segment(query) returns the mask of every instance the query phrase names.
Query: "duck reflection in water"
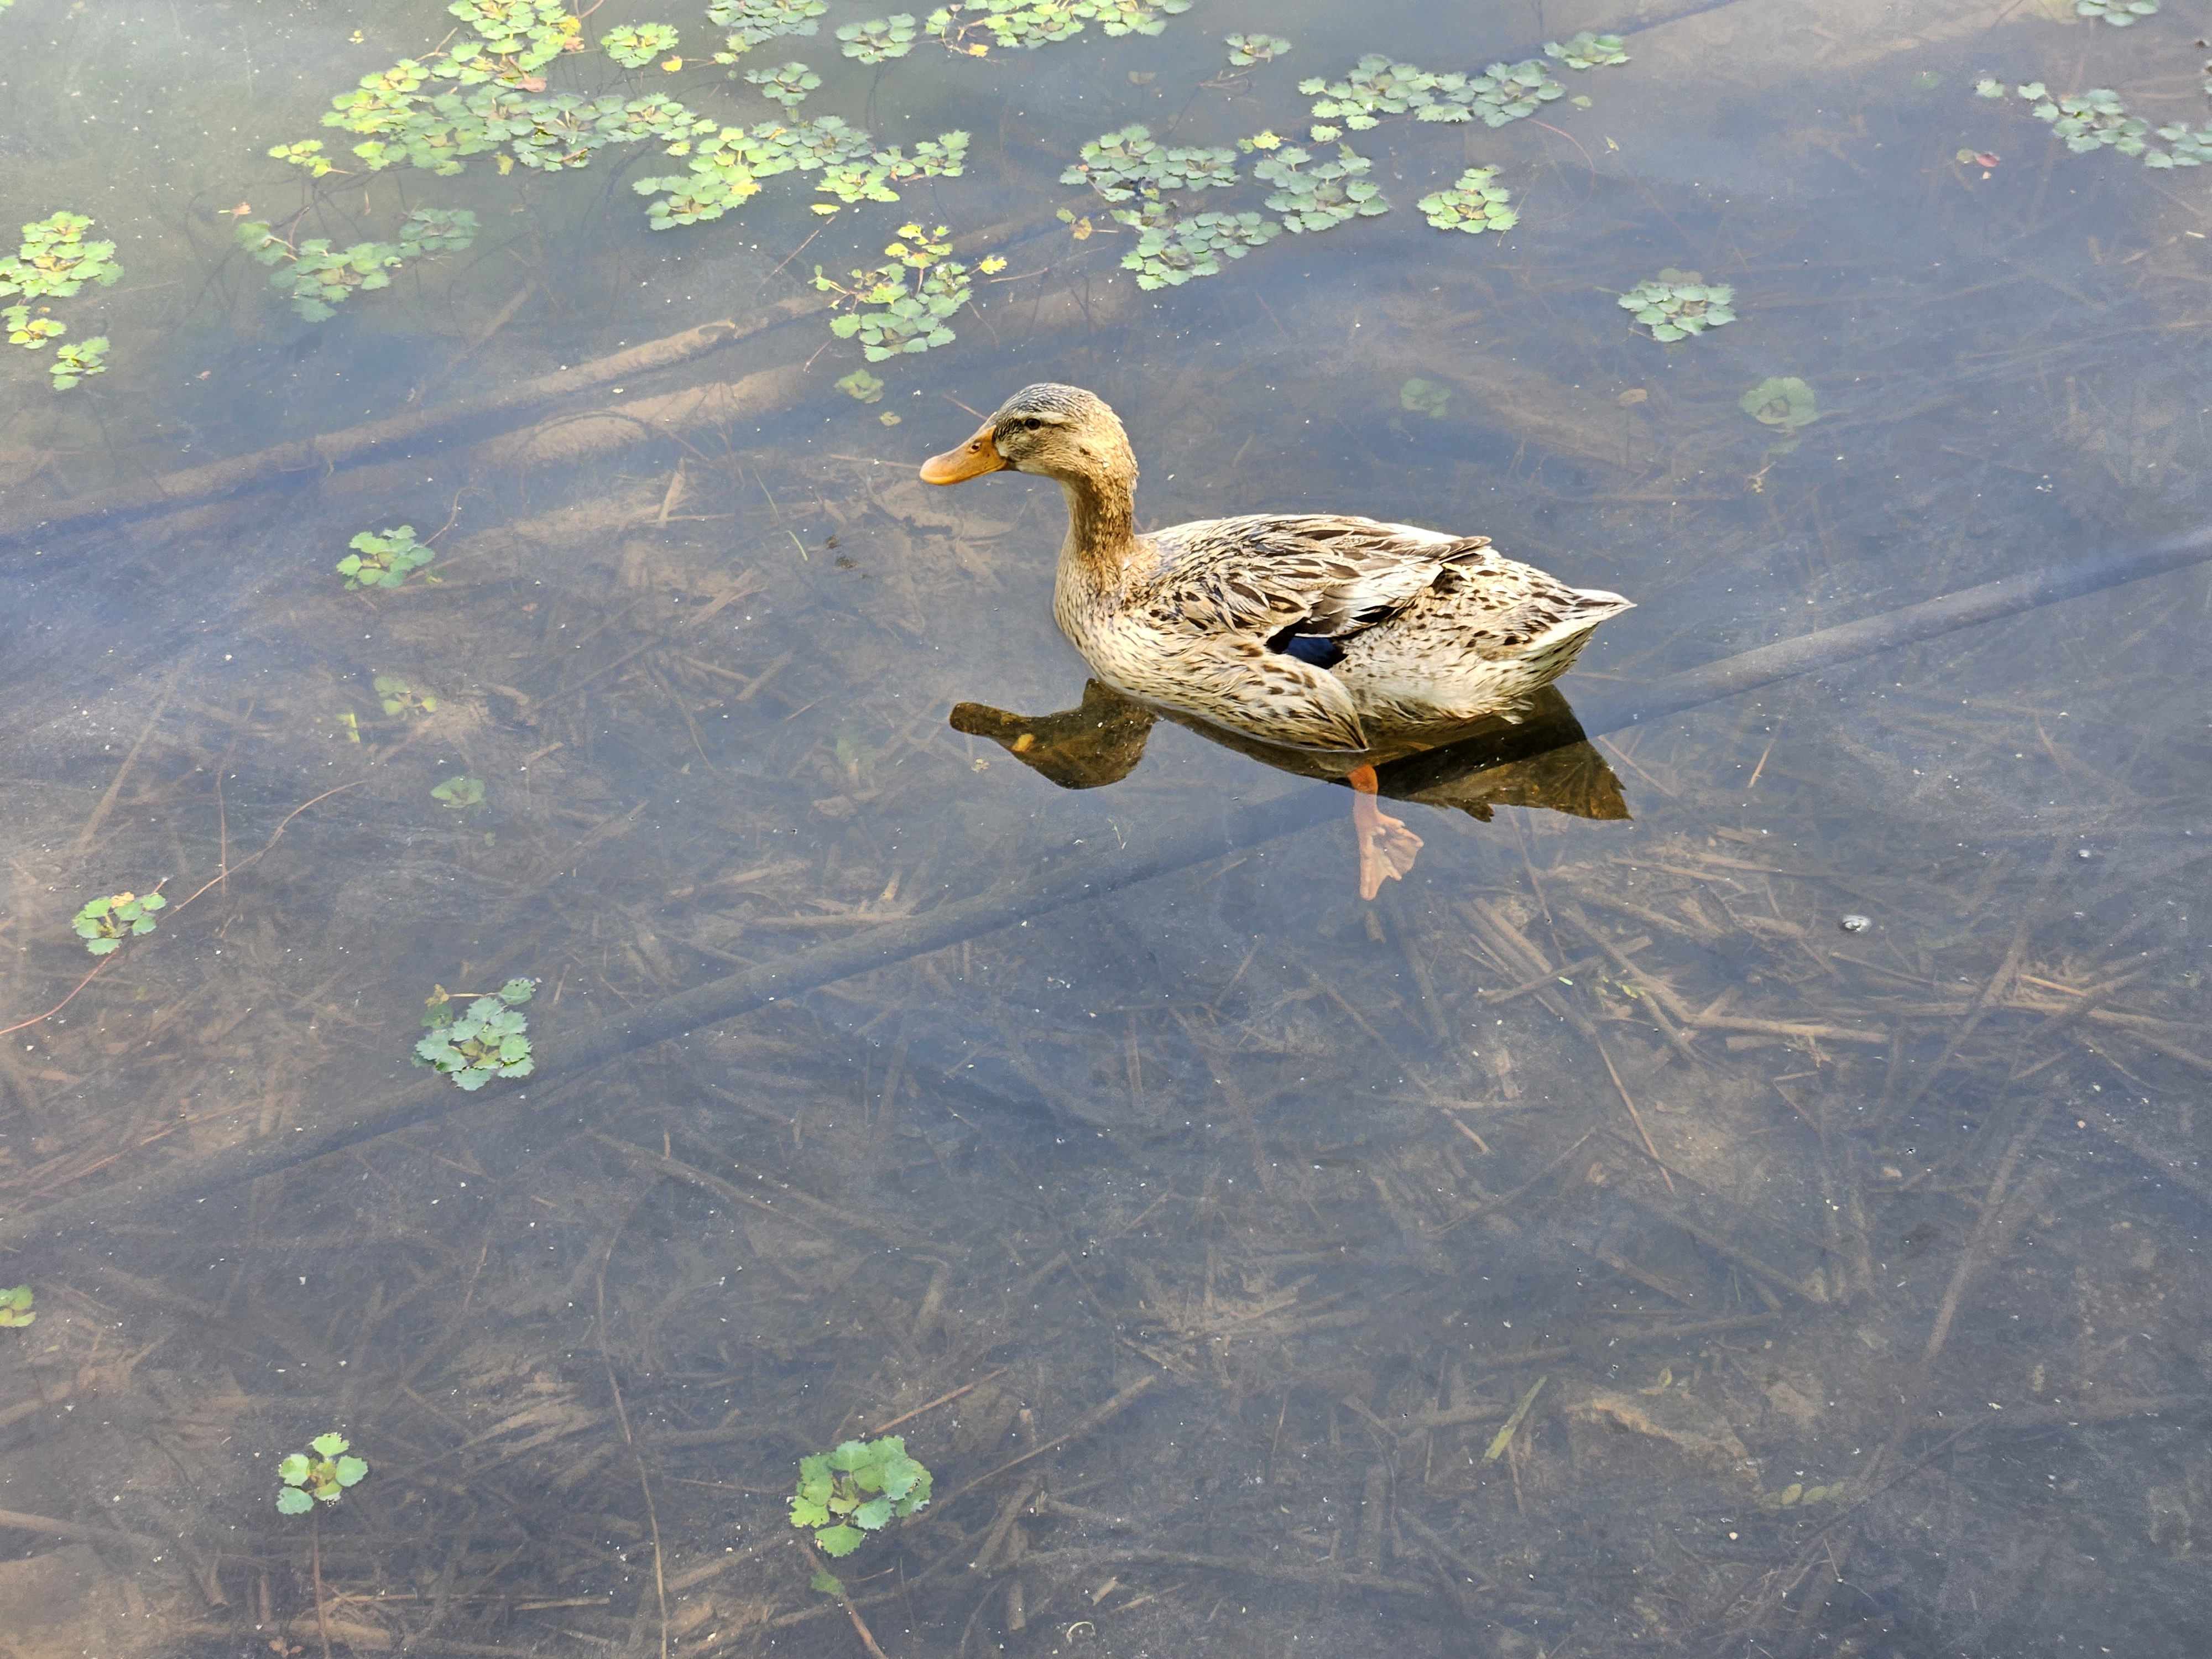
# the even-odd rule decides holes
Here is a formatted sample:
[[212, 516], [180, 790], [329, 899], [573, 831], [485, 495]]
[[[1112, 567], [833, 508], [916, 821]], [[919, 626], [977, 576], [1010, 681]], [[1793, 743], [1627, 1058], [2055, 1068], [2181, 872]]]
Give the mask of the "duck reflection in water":
[[1380, 796], [1446, 809], [1455, 808], [1486, 823], [1498, 805], [1555, 811], [1585, 818], [1624, 820], [1631, 817], [1619, 781], [1584, 734], [1565, 696], [1548, 685], [1527, 697], [1511, 717], [1494, 714], [1468, 720], [1452, 732], [1424, 731], [1419, 744], [1380, 745], [1358, 757], [1365, 764], [1347, 776], [1346, 757], [1297, 750], [1256, 741], [1201, 720], [1155, 710], [1094, 679], [1086, 684], [1080, 706], [1043, 716], [1025, 716], [973, 702], [957, 704], [949, 716], [953, 730], [990, 739], [1040, 775], [1066, 789], [1088, 789], [1117, 782], [1137, 768], [1155, 721], [1164, 718], [1276, 769], [1352, 787], [1356, 832], [1361, 839], [1361, 897], [1373, 900], [1384, 879], [1401, 878], [1412, 870], [1423, 840], [1397, 819], [1381, 813], [1360, 784], [1370, 776]]

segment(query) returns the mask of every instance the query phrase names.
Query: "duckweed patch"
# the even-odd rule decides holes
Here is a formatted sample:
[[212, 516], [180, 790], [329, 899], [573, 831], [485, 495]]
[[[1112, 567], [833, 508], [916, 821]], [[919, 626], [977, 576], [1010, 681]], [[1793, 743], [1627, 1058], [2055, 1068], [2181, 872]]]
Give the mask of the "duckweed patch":
[[886, 18], [841, 26], [835, 32], [843, 55], [871, 66], [907, 56], [920, 33], [914, 15], [902, 13]]
[[1291, 51], [1291, 43], [1286, 40], [1261, 33], [1239, 33], [1226, 36], [1227, 63], [1233, 67], [1248, 67], [1271, 62]]
[[[366, 587], [399, 588], [413, 573], [429, 565], [435, 556], [430, 549], [417, 544], [412, 526], [403, 526], [374, 532], [362, 532], [352, 538], [348, 544], [355, 550], [339, 562], [334, 569], [346, 578], [345, 591], [351, 592]], [[433, 572], [423, 569], [425, 581], [434, 583], [440, 580]]]
[[167, 904], [157, 890], [141, 896], [128, 892], [94, 899], [82, 907], [72, 920], [76, 933], [85, 939], [88, 952], [98, 957], [116, 951], [126, 938], [152, 933], [157, 926], [154, 916]]
[[1576, 70], [1588, 70], [1597, 67], [1622, 64], [1631, 61], [1620, 36], [1581, 31], [1564, 42], [1547, 42], [1542, 48], [1545, 55]]
[[1510, 205], [1510, 192], [1494, 181], [1501, 168], [1492, 166], [1468, 168], [1449, 190], [1436, 191], [1420, 198], [1415, 204], [1433, 228], [1477, 234], [1486, 231], [1504, 232], [1517, 225], [1517, 214]]
[[[887, 1435], [870, 1442], [846, 1441], [830, 1452], [802, 1458], [795, 1492], [788, 1501], [793, 1527], [813, 1531], [813, 1543], [834, 1559], [848, 1556], [864, 1542], [868, 1533], [879, 1530], [894, 1519], [909, 1516], [926, 1506], [931, 1498], [932, 1475], [923, 1465], [908, 1455], [902, 1437]], [[842, 1587], [824, 1593], [842, 1594]]]
[[643, 69], [665, 54], [673, 52], [679, 43], [679, 33], [673, 26], [659, 23], [617, 26], [606, 31], [600, 39], [601, 48], [612, 61], [628, 69]]
[[1376, 186], [1364, 176], [1372, 166], [1370, 161], [1354, 153], [1348, 145], [1340, 145], [1336, 159], [1315, 162], [1307, 150], [1290, 148], [1255, 166], [1255, 176], [1278, 187], [1265, 200], [1266, 206], [1282, 214], [1283, 227], [1297, 234], [1325, 230], [1358, 216], [1372, 216], [1389, 211], [1389, 205]]
[[927, 233], [917, 223], [900, 228], [900, 239], [885, 246], [886, 263], [873, 269], [850, 271], [854, 285], [848, 289], [815, 267], [814, 287], [834, 295], [831, 331], [839, 339], [859, 339], [869, 363], [906, 353], [918, 353], [950, 343], [957, 337], [945, 322], [967, 301], [971, 290], [965, 264], [950, 259], [949, 229], [942, 225]]
[[464, 1091], [474, 1092], [493, 1079], [528, 1077], [535, 1068], [526, 1017], [520, 1010], [534, 994], [534, 981], [518, 976], [489, 994], [453, 994], [438, 985], [428, 1000], [422, 1023], [430, 1031], [415, 1044], [414, 1062], [450, 1076]]
[[1728, 284], [1703, 284], [1696, 272], [1684, 272], [1669, 268], [1644, 281], [1618, 300], [1619, 306], [1632, 313], [1635, 322], [1644, 326], [1653, 339], [1671, 343], [1736, 320], [1732, 306], [1734, 289]]
[[336, 1432], [328, 1432], [311, 1441], [308, 1452], [289, 1454], [278, 1463], [277, 1473], [282, 1485], [276, 1501], [280, 1512], [289, 1516], [307, 1512], [317, 1504], [336, 1504], [344, 1491], [358, 1484], [369, 1473], [367, 1462], [350, 1454], [350, 1441]]
[[1234, 151], [1226, 148], [1168, 147], [1153, 141], [1146, 126], [1133, 125], [1082, 145], [1079, 161], [1060, 173], [1061, 184], [1086, 185], [1109, 203], [1133, 200], [1143, 188], [1168, 191], [1231, 186], [1237, 181]]
[[1121, 268], [1137, 272], [1137, 286], [1145, 290], [1181, 285], [1194, 277], [1219, 274], [1222, 258], [1237, 259], [1281, 234], [1281, 227], [1258, 213], [1206, 212], [1146, 228], [1136, 246], [1121, 259]]

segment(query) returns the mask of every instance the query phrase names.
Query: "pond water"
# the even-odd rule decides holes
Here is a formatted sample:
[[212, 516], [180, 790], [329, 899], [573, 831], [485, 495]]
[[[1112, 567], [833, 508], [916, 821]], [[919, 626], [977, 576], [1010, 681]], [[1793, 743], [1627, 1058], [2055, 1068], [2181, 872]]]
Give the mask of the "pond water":
[[[732, 27], [808, 22], [805, 3], [682, 12], [625, 67], [552, 0], [526, 33], [424, 4], [19, 1], [0, 13], [8, 222], [88, 214], [113, 283], [18, 298], [0, 404], [7, 939], [0, 977], [0, 1652], [160, 1654], [2040, 1654], [2176, 1651], [2211, 1616], [2193, 1528], [2212, 1527], [2212, 1310], [2202, 1268], [2209, 581], [2201, 565], [1867, 654], [1650, 719], [1666, 677], [2045, 566], [2197, 528], [2212, 223], [2197, 9], [2079, 16], [2072, 0], [920, 12], [905, 56], [842, 56], [835, 0], [810, 33], [714, 60]], [[1119, 411], [1147, 527], [1238, 512], [1335, 511], [1480, 534], [1637, 606], [1518, 722], [1383, 770], [1425, 846], [1372, 903], [1358, 896], [1347, 793], [1094, 690], [1051, 620], [1063, 507], [1049, 480], [1009, 472], [934, 490], [915, 476], [1033, 381], [1086, 386]], [[1344, 142], [1387, 209], [1149, 288], [1115, 203], [1062, 172], [1139, 123], [1166, 147], [1224, 147], [1231, 188], [1166, 191], [1274, 223], [1255, 166], [1303, 148], [1305, 178]], [[932, 1498], [834, 1564], [789, 1520], [801, 1460], [843, 1441], [902, 1435]], [[374, 143], [477, 135], [459, 170], [380, 169], [331, 100], [401, 59]], [[954, 338], [868, 360], [849, 292], [934, 283]], [[1417, 202], [1484, 167], [1510, 216], [1500, 229], [1433, 229]], [[1734, 320], [1670, 343], [1618, 302], [1645, 281]], [[410, 1066], [493, 1007], [496, 1058], [463, 1080]], [[837, 205], [799, 137], [865, 161], [878, 199]], [[345, 558], [434, 556], [392, 587], [349, 582]], [[1579, 30], [1618, 34], [1623, 63], [1545, 57]], [[72, 343], [109, 341], [104, 371], [50, 391]]]

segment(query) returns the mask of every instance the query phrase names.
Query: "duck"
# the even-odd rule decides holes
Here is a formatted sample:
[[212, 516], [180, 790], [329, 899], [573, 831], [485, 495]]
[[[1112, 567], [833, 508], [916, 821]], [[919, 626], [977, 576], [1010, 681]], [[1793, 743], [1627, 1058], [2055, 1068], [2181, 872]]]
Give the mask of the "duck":
[[963, 443], [925, 462], [921, 480], [945, 487], [1007, 469], [1050, 478], [1060, 484], [1069, 516], [1054, 576], [1054, 618], [1098, 679], [1131, 699], [1265, 744], [1325, 758], [1352, 788], [1363, 900], [1410, 871], [1422, 839], [1377, 805], [1376, 753], [1419, 746], [1423, 732], [1448, 733], [1478, 718], [1513, 713], [1571, 667], [1599, 624], [1633, 606], [1618, 592], [1576, 587], [1496, 551], [1489, 538], [1330, 514], [1260, 514], [1197, 520], [1140, 533], [1135, 525], [1137, 460], [1122, 423], [1103, 398], [1081, 387], [1041, 382], [1013, 393]]

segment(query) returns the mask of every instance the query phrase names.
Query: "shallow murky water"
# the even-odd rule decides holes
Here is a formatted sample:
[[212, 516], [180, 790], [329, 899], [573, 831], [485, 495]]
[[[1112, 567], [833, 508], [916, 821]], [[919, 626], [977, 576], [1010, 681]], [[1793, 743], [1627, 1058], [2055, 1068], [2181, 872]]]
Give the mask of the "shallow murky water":
[[[2172, 3], [2128, 28], [2077, 17], [2070, 0], [1465, 9], [1196, 3], [1158, 33], [841, 57], [836, 0], [813, 33], [757, 43], [735, 67], [804, 61], [821, 77], [793, 119], [835, 113], [905, 154], [954, 131], [972, 135], [959, 174], [829, 214], [819, 169], [763, 176], [724, 217], [657, 232], [635, 185], [692, 166], [623, 136], [367, 172], [330, 98], [402, 58], [428, 61], [456, 23], [441, 8], [16, 3], [1, 21], [0, 148], [15, 220], [90, 214], [122, 269], [114, 284], [24, 302], [110, 344], [106, 372], [50, 392], [47, 363], [11, 346], [0, 405], [8, 939], [0, 1022], [0, 1288], [29, 1286], [35, 1321], [0, 1333], [0, 1648], [25, 1654], [1915, 1654], [2172, 1652], [2208, 1615], [2203, 903], [2212, 757], [2199, 662], [2211, 587], [2201, 566], [1869, 653], [1828, 642], [1801, 675], [1663, 715], [1638, 716], [1682, 672], [2045, 566], [2186, 533], [2203, 522], [2208, 173], [2075, 152], [2017, 89], [2112, 88], [2154, 153], [2186, 157], [2203, 125], [2195, 14]], [[1371, 904], [1358, 898], [1346, 794], [1093, 691], [1050, 620], [1058, 493], [1006, 472], [937, 491], [915, 477], [1030, 381], [1096, 390], [1127, 424], [1148, 526], [1230, 512], [1340, 510], [1488, 536], [1571, 582], [1628, 595], [1559, 693], [1442, 752], [1383, 769], [1418, 863]], [[1180, 147], [1306, 140], [1304, 76], [1337, 82], [1364, 53], [1478, 73], [1583, 30], [1617, 30], [1627, 56], [1495, 128], [1382, 111], [1343, 137], [1390, 210], [1279, 236], [1213, 275], [1140, 288], [1133, 228], [1060, 179], [1098, 136], [1139, 122]], [[837, 1565], [788, 1523], [800, 1460], [888, 1431], [932, 1471], [933, 1500]], [[946, 227], [957, 337], [867, 363], [813, 276]], [[712, 58], [724, 31], [692, 15], [624, 70], [599, 51], [610, 15], [575, 29], [543, 96], [663, 94], [720, 126], [777, 112]], [[431, 1018], [529, 981], [529, 1073], [465, 1091], [409, 1066]], [[467, 246], [413, 252], [308, 322], [269, 283], [418, 210], [467, 210]], [[1645, 279], [1729, 286], [1735, 320], [1662, 344], [1616, 302]], [[368, 1474], [309, 1514], [280, 1512], [280, 1460], [340, 1431]], [[1518, 222], [1495, 233], [1432, 230], [1415, 202], [1494, 165]], [[397, 587], [347, 590], [348, 550], [402, 525], [435, 556]], [[153, 929], [95, 958], [71, 920], [98, 901], [158, 890]], [[1235, 189], [1172, 197], [1186, 211], [1278, 212], [1234, 152]], [[1293, 43], [1280, 61], [1226, 66], [1221, 37], [1261, 29]], [[319, 137], [331, 173], [265, 153]]]

